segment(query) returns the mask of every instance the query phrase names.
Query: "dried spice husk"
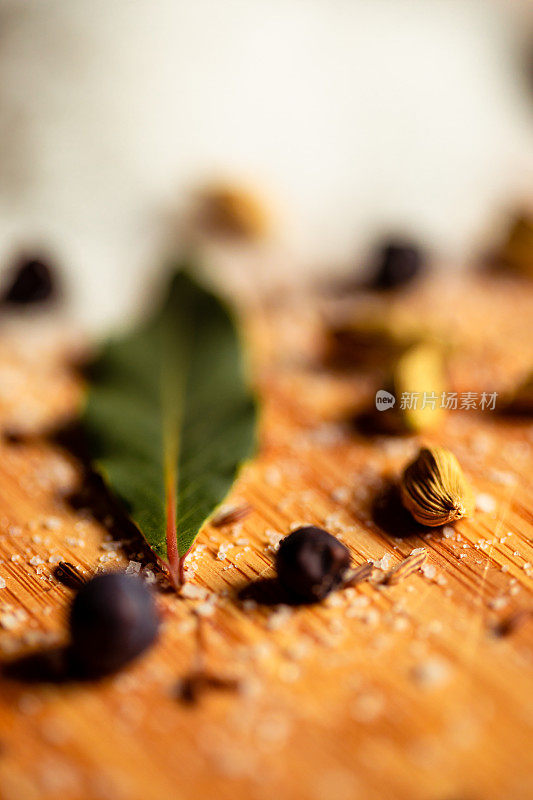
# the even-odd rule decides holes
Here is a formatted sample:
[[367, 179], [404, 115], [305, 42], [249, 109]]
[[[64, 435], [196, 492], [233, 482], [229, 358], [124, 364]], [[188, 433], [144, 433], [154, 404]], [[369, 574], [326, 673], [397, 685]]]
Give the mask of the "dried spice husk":
[[421, 549], [420, 552], [412, 553], [398, 565], [389, 571], [383, 578], [383, 584], [391, 586], [401, 582], [401, 581], [418, 571], [425, 562], [427, 557], [427, 553], [425, 549]]
[[214, 527], [219, 528], [238, 522], [246, 518], [253, 510], [249, 504], [244, 503], [240, 505], [226, 506], [219, 509], [210, 520], [210, 524]]
[[512, 223], [505, 243], [499, 253], [498, 260], [505, 266], [517, 272], [533, 277], [533, 213], [517, 216]]
[[356, 568], [347, 570], [343, 577], [342, 588], [349, 588], [369, 579], [372, 574], [374, 566], [372, 562], [366, 562]]
[[[440, 348], [431, 343], [423, 343], [415, 346], [406, 351], [396, 363], [392, 380], [393, 392], [396, 398], [396, 408], [404, 427], [413, 432], [422, 432], [434, 429], [440, 425], [445, 415], [445, 410], [441, 405], [441, 397], [446, 388], [444, 364]], [[416, 396], [416, 404], [402, 408], [402, 396]], [[434, 402], [427, 399], [434, 396]], [[426, 402], [424, 407], [424, 397]]]
[[422, 447], [415, 459], [406, 468], [402, 476], [400, 486], [402, 502], [417, 522], [427, 526], [435, 527], [452, 523], [472, 514], [474, 506], [473, 493], [454, 454], [442, 447]]
[[87, 578], [81, 574], [79, 570], [74, 565], [69, 562], [62, 561], [57, 564], [54, 570], [54, 577], [63, 585], [71, 589], [77, 590], [87, 582]]

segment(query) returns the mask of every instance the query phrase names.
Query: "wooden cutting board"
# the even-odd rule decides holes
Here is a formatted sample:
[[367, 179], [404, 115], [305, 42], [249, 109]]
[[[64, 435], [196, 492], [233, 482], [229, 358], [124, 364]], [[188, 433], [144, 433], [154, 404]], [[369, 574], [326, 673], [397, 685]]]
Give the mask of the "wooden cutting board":
[[[475, 409], [451, 412], [433, 440], [454, 450], [475, 487], [479, 506], [473, 519], [459, 523], [453, 532], [408, 530], [402, 539], [393, 525], [377, 525], [372, 509], [389, 476], [395, 476], [419, 445], [417, 437], [368, 436], [348, 424], [353, 411], [370, 403], [381, 378], [377, 370], [336, 372], [324, 366], [324, 315], [338, 312], [338, 303], [294, 293], [245, 313], [256, 384], [263, 400], [260, 455], [242, 472], [229, 503], [252, 506], [244, 519], [221, 527], [205, 526], [189, 566], [189, 598], [157, 589], [164, 620], [158, 645], [130, 669], [98, 684], [49, 684], [2, 679], [0, 687], [0, 800], [159, 800], [163, 798], [277, 800], [525, 800], [533, 795], [531, 770], [533, 621], [524, 613], [532, 609], [533, 517], [533, 423]], [[0, 423], [4, 429], [24, 431], [24, 437], [4, 439], [0, 445], [0, 579], [0, 645], [3, 661], [62, 644], [71, 592], [54, 578], [58, 561], [69, 561], [85, 573], [112, 568], [151, 569], [140, 540], [85, 489], [81, 465], [66, 446], [42, 433], [77, 407], [81, 384], [66, 364], [74, 342], [50, 320], [27, 318], [4, 322], [0, 331]], [[343, 314], [377, 302], [381, 311], [399, 306], [450, 333], [460, 344], [450, 355], [450, 383], [457, 391], [503, 390], [533, 363], [533, 293], [529, 284], [474, 280], [432, 284], [399, 300], [342, 299]], [[374, 559], [377, 577], [418, 547], [427, 548], [426, 568], [395, 586], [380, 587], [375, 580], [335, 594], [316, 607], [294, 608], [239, 600], [237, 593], [252, 582], [271, 578], [274, 547], [279, 538], [302, 522], [325, 526], [350, 546], [355, 564]], [[210, 673], [238, 681], [236, 689], [208, 689], [193, 706], [179, 700], [179, 683], [201, 659]]]

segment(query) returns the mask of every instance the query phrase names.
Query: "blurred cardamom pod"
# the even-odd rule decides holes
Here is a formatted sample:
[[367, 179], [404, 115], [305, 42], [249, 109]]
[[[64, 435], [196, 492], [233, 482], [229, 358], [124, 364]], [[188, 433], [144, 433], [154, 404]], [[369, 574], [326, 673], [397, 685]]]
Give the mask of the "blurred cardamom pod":
[[331, 325], [328, 330], [329, 338], [329, 354], [334, 361], [356, 366], [388, 366], [407, 349], [412, 346], [423, 337], [423, 332], [417, 324], [402, 324], [395, 318], [374, 314]]
[[266, 203], [254, 190], [243, 185], [227, 183], [222, 183], [206, 188], [199, 198], [198, 214], [200, 226], [210, 233], [228, 238], [254, 241], [263, 238], [271, 232], [272, 224], [271, 216]]
[[511, 392], [504, 398], [503, 405], [504, 413], [528, 416], [533, 414], [533, 372], [530, 372], [518, 385], [515, 390]]
[[445, 410], [442, 406], [442, 395], [446, 387], [444, 365], [441, 350], [433, 344], [421, 343], [409, 349], [400, 357], [395, 365], [392, 382], [398, 410], [405, 427], [414, 432], [421, 432], [436, 428], [445, 416]]
[[524, 214], [516, 217], [512, 223], [508, 233], [507, 238], [498, 255], [498, 260], [504, 265], [515, 271], [533, 278], [533, 214]]

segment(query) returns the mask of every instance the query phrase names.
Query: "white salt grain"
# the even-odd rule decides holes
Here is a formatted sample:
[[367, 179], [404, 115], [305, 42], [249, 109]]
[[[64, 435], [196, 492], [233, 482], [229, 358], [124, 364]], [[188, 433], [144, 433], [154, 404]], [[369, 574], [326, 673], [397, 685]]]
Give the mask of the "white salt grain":
[[180, 592], [181, 597], [186, 599], [197, 600], [206, 600], [210, 593], [204, 587], [188, 582], [181, 587]]
[[331, 494], [332, 499], [336, 502], [341, 503], [348, 503], [350, 499], [351, 495], [351, 490], [347, 487], [343, 486], [339, 486], [334, 489]]
[[370, 691], [359, 695], [350, 709], [351, 715], [356, 721], [363, 723], [368, 723], [373, 721], [381, 715], [385, 705], [385, 701], [384, 696], [374, 691]]
[[391, 561], [391, 557], [389, 553], [385, 553], [380, 560], [376, 560], [373, 562], [375, 567], [382, 570], [388, 570], [390, 566]]
[[420, 568], [421, 571], [427, 579], [434, 579], [437, 573], [436, 567], [432, 564], [422, 564]]
[[506, 486], [510, 486], [515, 485], [517, 481], [516, 476], [509, 472], [502, 471], [498, 470], [490, 470], [489, 473], [489, 479], [498, 484]]
[[488, 605], [491, 609], [496, 610], [500, 610], [504, 608], [508, 603], [508, 598], [500, 596], [490, 600]]
[[476, 510], [487, 513], [491, 513], [495, 511], [496, 507], [496, 501], [490, 494], [486, 493], [481, 493], [476, 496]]
[[202, 603], [198, 604], [195, 608], [195, 612], [202, 617], [206, 617], [210, 616], [214, 613], [216, 596], [213, 594], [213, 600], [210, 599]]
[[47, 518], [42, 521], [42, 527], [48, 530], [58, 530], [61, 526], [61, 519], [52, 516]]
[[432, 689], [446, 684], [451, 679], [451, 671], [449, 663], [438, 657], [432, 657], [416, 665], [412, 671], [412, 676], [415, 682], [423, 688]]
[[284, 605], [280, 605], [270, 616], [266, 624], [267, 629], [273, 631], [278, 630], [283, 627], [293, 614], [292, 609]]

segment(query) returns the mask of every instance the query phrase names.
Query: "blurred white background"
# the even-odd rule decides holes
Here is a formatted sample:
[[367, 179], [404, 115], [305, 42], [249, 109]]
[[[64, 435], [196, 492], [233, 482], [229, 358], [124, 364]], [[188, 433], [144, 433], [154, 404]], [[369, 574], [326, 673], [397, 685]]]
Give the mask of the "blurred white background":
[[499, 225], [507, 208], [528, 195], [533, 185], [533, 103], [521, 65], [521, 51], [531, 18], [531, 4], [500, 0], [113, 0], [0, 1], [0, 272], [19, 246], [47, 245], [65, 271], [72, 310], [90, 325], [111, 324], [134, 306], [144, 291], [147, 273], [156, 267], [172, 214], [191, 188], [214, 174], [249, 178], [277, 201], [280, 217], [276, 247], [291, 252], [295, 269], [318, 270], [353, 264], [381, 229], [413, 231], [453, 263], [463, 263]]

